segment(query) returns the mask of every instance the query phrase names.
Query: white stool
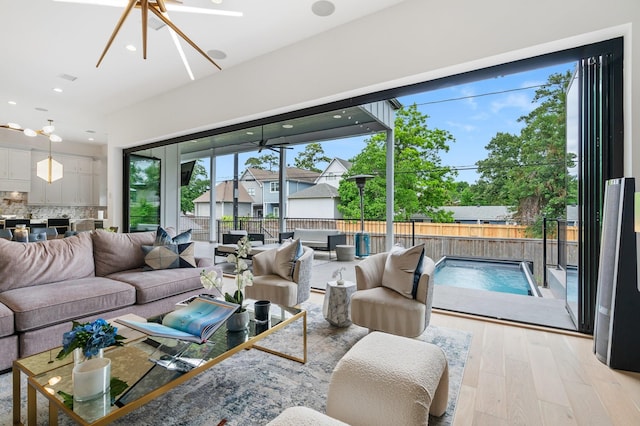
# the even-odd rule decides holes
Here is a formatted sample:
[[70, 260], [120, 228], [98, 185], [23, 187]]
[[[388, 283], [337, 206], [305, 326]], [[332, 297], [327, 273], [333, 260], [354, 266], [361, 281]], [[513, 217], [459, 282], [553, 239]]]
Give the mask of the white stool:
[[326, 414], [353, 426], [364, 425], [428, 425], [429, 413], [440, 416], [445, 413], [448, 401], [448, 365], [443, 350], [436, 345], [405, 337], [379, 332], [371, 332], [352, 347], [337, 364], [331, 377], [327, 399]]
[[355, 246], [351, 245], [336, 245], [335, 249], [336, 253], [337, 261], [353, 261], [355, 257]]

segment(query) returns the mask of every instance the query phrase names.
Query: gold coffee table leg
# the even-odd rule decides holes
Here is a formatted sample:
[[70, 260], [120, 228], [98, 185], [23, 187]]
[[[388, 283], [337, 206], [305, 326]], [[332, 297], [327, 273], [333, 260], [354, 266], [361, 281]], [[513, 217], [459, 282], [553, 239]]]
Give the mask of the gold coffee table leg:
[[58, 412], [57, 408], [54, 403], [49, 402], [49, 426], [57, 426], [58, 424]]
[[21, 418], [21, 395], [20, 380], [21, 374], [20, 369], [16, 367], [15, 362], [11, 373], [13, 374], [13, 425], [22, 425]]
[[36, 390], [28, 381], [27, 388], [27, 394], [28, 408], [27, 406], [28, 424], [30, 426], [37, 426], [37, 401]]

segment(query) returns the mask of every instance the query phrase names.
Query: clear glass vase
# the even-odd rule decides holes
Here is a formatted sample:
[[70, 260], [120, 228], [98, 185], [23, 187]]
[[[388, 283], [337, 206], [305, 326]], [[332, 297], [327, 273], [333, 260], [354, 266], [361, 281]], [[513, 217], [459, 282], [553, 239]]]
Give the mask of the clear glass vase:
[[77, 365], [88, 360], [88, 359], [97, 358], [103, 358], [104, 356], [104, 349], [99, 349], [97, 355], [92, 357], [86, 357], [84, 353], [81, 348], [76, 348], [73, 352], [74, 361], [74, 365]]

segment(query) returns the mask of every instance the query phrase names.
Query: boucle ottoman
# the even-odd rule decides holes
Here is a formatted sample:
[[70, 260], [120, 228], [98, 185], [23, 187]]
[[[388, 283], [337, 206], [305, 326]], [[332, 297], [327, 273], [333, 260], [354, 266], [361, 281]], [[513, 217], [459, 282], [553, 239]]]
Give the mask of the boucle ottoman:
[[344, 423], [307, 407], [289, 407], [283, 411], [280, 415], [267, 424], [267, 426], [349, 426]]
[[428, 425], [429, 413], [439, 417], [446, 411], [448, 399], [448, 365], [444, 352], [436, 345], [405, 337], [379, 332], [371, 332], [352, 347], [337, 364], [332, 374], [328, 391], [326, 413], [330, 416], [354, 426], [363, 425]]

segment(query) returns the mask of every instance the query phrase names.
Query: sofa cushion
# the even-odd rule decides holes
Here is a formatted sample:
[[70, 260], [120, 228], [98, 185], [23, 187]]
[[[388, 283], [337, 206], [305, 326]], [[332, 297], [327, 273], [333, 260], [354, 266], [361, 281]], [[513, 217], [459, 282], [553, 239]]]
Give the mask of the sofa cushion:
[[107, 312], [135, 304], [136, 299], [135, 288], [125, 283], [100, 277], [90, 277], [80, 279], [48, 284], [39, 285], [36, 292], [33, 288], [20, 288], [7, 291], [0, 294], [0, 301], [14, 312], [16, 331], [21, 332], [72, 320], [103, 312]]
[[[203, 288], [200, 279], [200, 272], [203, 270], [202, 263], [198, 263], [198, 268], [189, 268], [146, 271], [141, 273], [141, 269], [118, 272], [108, 276], [109, 278], [127, 283], [136, 288], [136, 304], [144, 304], [189, 291]], [[216, 267], [220, 275], [222, 275], [222, 270]], [[212, 270], [209, 266], [206, 270]]]
[[115, 233], [102, 230], [98, 230], [92, 233], [93, 241], [93, 252], [95, 263], [95, 276], [106, 276], [113, 273], [143, 267], [144, 265], [144, 254], [140, 247], [143, 245], [154, 245], [156, 231], [136, 233]]
[[397, 245], [390, 251], [385, 263], [385, 267], [382, 278], [382, 286], [389, 288], [408, 298], [415, 298], [417, 290], [417, 285], [420, 277], [422, 261], [424, 254], [424, 243], [405, 249]]
[[181, 268], [192, 268], [196, 267], [195, 254], [195, 242], [183, 244], [172, 244], [153, 246], [142, 245], [141, 247], [145, 255], [144, 261], [146, 265], [145, 270], [155, 270]]
[[154, 245], [178, 244], [182, 244], [191, 242], [192, 234], [192, 230], [190, 229], [172, 237], [170, 230], [166, 230], [160, 226], [158, 226], [155, 239]]
[[28, 243], [19, 243], [0, 239], [0, 292], [25, 287], [87, 277], [94, 275], [94, 260], [90, 233], [81, 233], [76, 236], [68, 238]]
[[11, 335], [15, 332], [14, 323], [14, 316], [13, 312], [6, 306], [0, 303], [0, 338]]

